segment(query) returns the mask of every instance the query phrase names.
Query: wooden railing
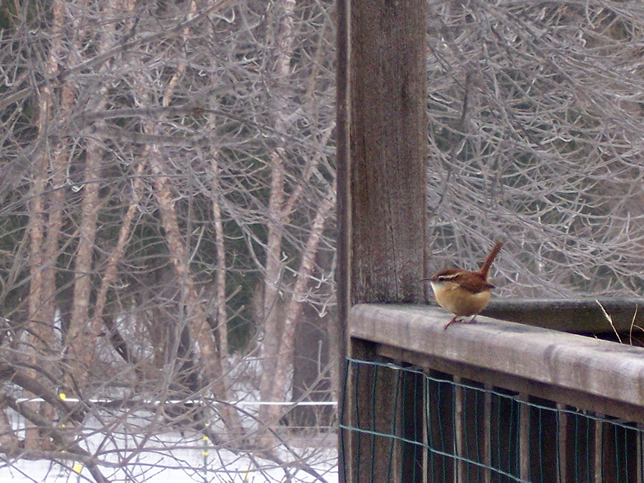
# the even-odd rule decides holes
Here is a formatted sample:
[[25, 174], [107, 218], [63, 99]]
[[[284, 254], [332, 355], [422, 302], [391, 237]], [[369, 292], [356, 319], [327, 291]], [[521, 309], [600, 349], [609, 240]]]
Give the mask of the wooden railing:
[[[644, 421], [644, 348], [479, 316], [477, 324], [455, 324], [444, 330], [449, 317], [443, 310], [427, 306], [362, 304], [352, 307], [349, 319], [350, 342], [347, 381], [342, 410], [344, 469], [348, 481], [598, 481], [642, 481], [642, 433], [639, 428]], [[624, 332], [624, 321], [616, 328]]]

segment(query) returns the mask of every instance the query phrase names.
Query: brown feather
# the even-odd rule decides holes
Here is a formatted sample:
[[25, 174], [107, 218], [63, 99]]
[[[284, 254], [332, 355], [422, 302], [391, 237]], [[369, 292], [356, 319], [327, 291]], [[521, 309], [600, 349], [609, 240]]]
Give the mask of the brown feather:
[[503, 246], [504, 242], [497, 242], [492, 249], [485, 260], [480, 272], [479, 272], [484, 279], [487, 280], [490, 268], [494, 260]]

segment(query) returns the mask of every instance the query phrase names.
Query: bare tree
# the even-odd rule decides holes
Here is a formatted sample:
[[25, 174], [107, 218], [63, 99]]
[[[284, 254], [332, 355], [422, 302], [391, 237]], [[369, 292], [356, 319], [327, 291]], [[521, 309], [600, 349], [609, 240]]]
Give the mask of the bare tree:
[[430, 162], [429, 175], [430, 237], [446, 248], [434, 258], [451, 260], [456, 264], [476, 263], [497, 238], [509, 241], [497, 264], [499, 295], [532, 296], [574, 295], [637, 295], [641, 293], [642, 234], [641, 183], [644, 68], [641, 42], [644, 24], [644, 9], [639, 5], [613, 2], [497, 4], [476, 1], [468, 2], [430, 2], [428, 98]]
[[[290, 395], [295, 331], [305, 304], [326, 310], [332, 299], [331, 265], [318, 264], [318, 252], [333, 253], [334, 168], [332, 163], [334, 118], [330, 4], [199, 1], [142, 4], [126, 0], [54, 2], [35, 1], [0, 5], [7, 33], [0, 44], [2, 65], [3, 149], [0, 179], [3, 221], [0, 233], [3, 315], [2, 350], [5, 416], [18, 412], [28, 426], [23, 449], [17, 428], [5, 417], [0, 450], [13, 456], [83, 462], [101, 482], [110, 471], [140, 478], [129, 461], [151, 450], [162, 435], [177, 429], [207, 436], [211, 448], [225, 450], [263, 472], [266, 457], [288, 477], [304, 470], [312, 479], [325, 479], [308, 464], [316, 458], [297, 453], [277, 430], [281, 406], [259, 412], [237, 402], [282, 401]], [[109, 455], [132, 430], [142, 436], [114, 461]], [[252, 306], [258, 296], [266, 309], [258, 316]], [[259, 447], [258, 434], [271, 436]]]
[[[287, 164], [288, 154], [283, 141], [278, 143], [270, 154], [270, 195], [268, 206], [265, 276], [263, 304], [264, 326], [264, 346], [262, 379], [260, 389], [262, 401], [282, 401], [288, 389], [287, 376], [292, 367], [295, 329], [307, 292], [307, 286], [314, 268], [314, 259], [324, 229], [335, 201], [332, 183], [327, 182], [318, 205], [300, 257], [301, 261], [294, 275], [295, 281], [285, 302], [286, 309], [283, 314], [274, 309], [287, 288], [283, 286], [287, 260], [282, 260], [283, 237], [286, 232], [285, 227], [289, 223], [302, 199], [306, 195], [305, 188], [317, 171], [323, 155], [322, 148], [327, 145], [334, 125], [333, 117], [326, 119], [327, 125], [318, 125], [317, 141], [319, 145], [313, 145], [315, 151], [308, 153], [299, 173], [303, 181], [293, 189], [289, 189], [287, 181]], [[287, 86], [292, 86], [294, 74], [292, 68], [296, 36], [295, 13], [296, 1], [284, 0], [274, 3], [269, 12], [274, 19], [269, 25], [268, 43], [274, 62], [271, 81], [276, 92], [272, 99], [271, 120], [276, 133], [285, 132], [292, 116], [301, 108], [292, 101], [293, 95]], [[280, 412], [278, 406], [263, 406], [259, 418], [267, 422], [276, 421]]]

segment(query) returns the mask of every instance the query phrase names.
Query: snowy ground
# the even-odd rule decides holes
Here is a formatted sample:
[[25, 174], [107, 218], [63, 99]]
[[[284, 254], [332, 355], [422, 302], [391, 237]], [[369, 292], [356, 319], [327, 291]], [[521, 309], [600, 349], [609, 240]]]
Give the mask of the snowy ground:
[[[130, 465], [126, 471], [103, 468], [103, 473], [110, 481], [118, 482], [182, 483], [193, 482], [260, 483], [285, 481], [285, 475], [283, 470], [275, 468], [270, 469], [270, 463], [262, 470], [253, 469], [253, 465], [245, 466], [240, 460], [226, 467], [217, 464], [217, 469], [204, 472], [201, 451], [186, 451], [176, 452], [170, 457], [159, 454], [154, 458], [147, 458], [143, 461]], [[29, 482], [63, 482], [94, 481], [87, 469], [83, 467], [79, 476], [75, 471], [57, 464], [46, 461], [22, 461], [13, 462], [0, 470], [0, 481]], [[327, 483], [338, 483], [337, 467], [320, 463], [314, 467]], [[320, 481], [302, 471], [291, 470], [292, 481], [310, 482]], [[335, 455], [329, 455], [331, 462], [335, 462]], [[184, 460], [185, 466], [179, 465], [178, 460]]]
[[[122, 469], [101, 467], [103, 475], [110, 481], [118, 482], [182, 483], [193, 482], [259, 483], [285, 481], [286, 477], [283, 469], [275, 467], [274, 463], [256, 458], [254, 462], [248, 458], [239, 457], [229, 452], [223, 451], [216, 453], [209, 450], [205, 468], [204, 463], [203, 448], [181, 448], [175, 444], [173, 449], [164, 454], [162, 449], [144, 451]], [[48, 461], [31, 461], [19, 460], [6, 463], [0, 470], [0, 482], [8, 481], [21, 482], [63, 482], [94, 481], [88, 470], [78, 465], [75, 469], [80, 471], [80, 475], [70, 468]], [[334, 449], [326, 448], [322, 450], [310, 448], [316, 455], [310, 462], [312, 467], [320, 474], [325, 482], [337, 483], [337, 456]], [[301, 470], [290, 468], [291, 481], [306, 482], [320, 481]]]
[[[80, 445], [106, 464], [100, 467], [101, 474], [112, 482], [186, 483], [191, 482], [236, 483], [255, 483], [291, 481], [338, 483], [336, 440], [335, 433], [319, 434], [308, 437], [283, 435], [289, 449], [279, 449], [279, 459], [286, 463], [283, 469], [275, 462], [251, 453], [236, 454], [227, 450], [215, 449], [200, 433], [194, 432], [181, 434], [177, 432], [153, 434], [141, 430], [141, 425], [113, 427], [108, 435], [103, 430], [110, 425], [101, 426], [95, 423], [85, 427], [85, 438]], [[0, 481], [31, 482], [91, 482], [95, 481], [87, 468], [70, 460], [58, 462], [46, 460], [0, 461]], [[297, 465], [302, 462], [321, 476], [316, 478]], [[139, 430], [132, 431], [133, 426]]]

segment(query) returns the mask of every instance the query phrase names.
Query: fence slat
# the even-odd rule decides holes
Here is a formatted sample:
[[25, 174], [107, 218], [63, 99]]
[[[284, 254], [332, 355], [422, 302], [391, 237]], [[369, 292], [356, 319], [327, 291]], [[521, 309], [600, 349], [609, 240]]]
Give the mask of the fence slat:
[[[568, 404], [589, 403], [584, 409], [609, 412], [605, 404], [611, 404], [609, 413], [638, 422], [644, 422], [644, 349], [572, 334], [563, 333], [480, 317], [478, 324], [459, 324], [443, 330], [449, 316], [443, 311], [432, 307], [403, 305], [362, 304], [354, 306], [350, 314], [350, 335], [354, 338], [367, 340], [390, 348], [404, 350], [451, 364], [479, 368], [480, 372], [492, 372], [499, 377], [507, 376], [526, 383], [521, 392], [552, 400], [560, 400], [552, 397], [552, 391], [569, 391], [570, 396], [578, 395], [577, 400]], [[474, 376], [466, 376], [476, 380], [483, 380]]]

